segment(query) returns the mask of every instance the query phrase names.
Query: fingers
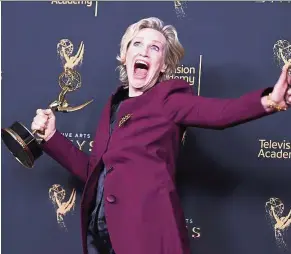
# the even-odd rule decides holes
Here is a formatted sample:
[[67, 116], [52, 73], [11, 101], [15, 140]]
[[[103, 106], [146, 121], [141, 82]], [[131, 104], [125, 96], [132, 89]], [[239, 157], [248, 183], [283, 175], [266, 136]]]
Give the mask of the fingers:
[[290, 67], [291, 69], [291, 63], [288, 63], [284, 65], [282, 69], [282, 73], [285, 75], [286, 75], [289, 69]]
[[278, 83], [282, 83], [282, 84], [286, 82], [286, 80], [288, 73], [288, 69], [291, 68], [291, 63], [288, 63], [284, 65], [282, 69], [282, 71], [278, 80]]
[[46, 128], [46, 122], [43, 121], [35, 118], [34, 119], [31, 125], [32, 132], [33, 131], [37, 130], [36, 131], [44, 132]]
[[289, 88], [286, 92], [285, 99], [287, 104], [288, 102], [288, 105], [291, 105], [291, 88]]
[[36, 116], [35, 116], [31, 125], [31, 129], [34, 130], [40, 131], [42, 132], [46, 129], [49, 118], [51, 118], [53, 116], [53, 112], [49, 109], [44, 110], [40, 109], [39, 108], [36, 112]]
[[287, 71], [288, 75], [287, 73], [287, 84], [291, 86], [291, 66]]
[[36, 114], [39, 115], [46, 115], [50, 117], [52, 117], [54, 114], [52, 110], [50, 109], [37, 109]]

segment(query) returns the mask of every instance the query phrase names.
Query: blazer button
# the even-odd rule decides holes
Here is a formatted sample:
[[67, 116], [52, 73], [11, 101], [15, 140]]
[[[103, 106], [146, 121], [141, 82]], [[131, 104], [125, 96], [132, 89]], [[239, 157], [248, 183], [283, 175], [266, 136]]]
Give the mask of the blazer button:
[[106, 197], [106, 200], [110, 203], [115, 203], [116, 201], [116, 197], [114, 195], [110, 195]]

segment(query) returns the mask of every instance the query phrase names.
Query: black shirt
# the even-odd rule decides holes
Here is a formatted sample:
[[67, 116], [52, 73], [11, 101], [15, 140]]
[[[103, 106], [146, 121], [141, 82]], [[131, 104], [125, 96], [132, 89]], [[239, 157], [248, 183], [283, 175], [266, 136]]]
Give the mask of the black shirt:
[[[101, 170], [96, 191], [96, 200], [94, 208], [91, 214], [91, 217], [89, 223], [89, 233], [100, 242], [101, 245], [110, 242], [105, 216], [104, 205], [104, 180], [106, 176], [107, 171], [105, 165]], [[113, 96], [112, 101], [110, 121], [110, 135], [111, 135], [116, 123], [116, 118], [118, 111], [124, 100], [128, 99], [128, 89], [120, 88], [118, 92]], [[110, 243], [108, 248], [112, 248]]]

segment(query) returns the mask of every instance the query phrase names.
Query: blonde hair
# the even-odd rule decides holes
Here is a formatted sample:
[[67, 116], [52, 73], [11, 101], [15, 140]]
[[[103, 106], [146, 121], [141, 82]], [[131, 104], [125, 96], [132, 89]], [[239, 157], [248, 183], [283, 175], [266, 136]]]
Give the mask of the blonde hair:
[[155, 29], [163, 34], [167, 41], [166, 48], [165, 63], [167, 67], [166, 68], [165, 72], [160, 74], [159, 81], [168, 80], [174, 72], [180, 61], [184, 55], [184, 49], [179, 41], [177, 32], [174, 26], [170, 25], [164, 25], [163, 21], [159, 19], [154, 17], [143, 19], [129, 26], [125, 32], [122, 38], [120, 46], [120, 55], [117, 56], [117, 60], [118, 60], [120, 64], [117, 68], [119, 71], [119, 79], [124, 86], [128, 86], [128, 78], [126, 70], [125, 62], [127, 50], [132, 40], [140, 30], [147, 28]]

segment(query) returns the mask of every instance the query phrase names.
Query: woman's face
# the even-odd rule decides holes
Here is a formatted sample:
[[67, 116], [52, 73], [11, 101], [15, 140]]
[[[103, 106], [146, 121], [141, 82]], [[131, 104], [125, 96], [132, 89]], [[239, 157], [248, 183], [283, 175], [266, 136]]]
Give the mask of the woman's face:
[[158, 31], [148, 28], [140, 30], [131, 42], [128, 48], [126, 55], [126, 59], [125, 63], [128, 77], [129, 85], [129, 89], [135, 92], [141, 92], [145, 91], [155, 85], [159, 76], [161, 72], [164, 72], [166, 68], [165, 61], [166, 43], [166, 39], [163, 34]]

